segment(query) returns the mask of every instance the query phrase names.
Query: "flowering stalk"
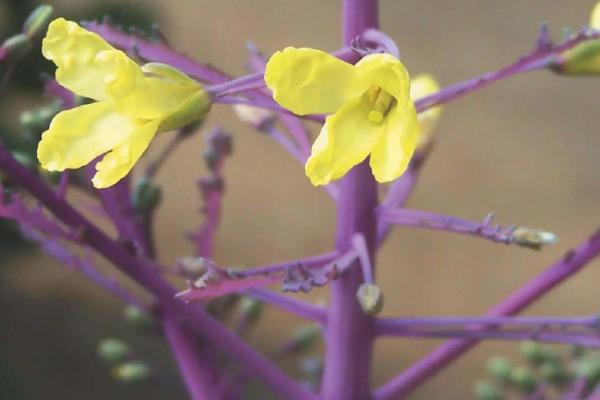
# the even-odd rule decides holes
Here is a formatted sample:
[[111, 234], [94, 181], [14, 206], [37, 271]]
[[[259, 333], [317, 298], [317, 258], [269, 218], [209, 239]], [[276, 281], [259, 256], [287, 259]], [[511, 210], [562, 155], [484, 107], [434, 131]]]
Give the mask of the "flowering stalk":
[[[512, 315], [521, 311], [547, 293], [553, 288], [575, 274], [591, 260], [600, 254], [600, 230], [592, 235], [589, 239], [574, 250], [569, 252], [561, 259], [488, 311], [486, 315], [491, 317]], [[401, 374], [395, 377], [375, 391], [374, 395], [375, 399], [391, 399], [407, 395], [424, 382], [478, 343], [477, 339], [455, 339], [441, 346], [414, 364]]]
[[[328, 315], [328, 323], [325, 335], [325, 369], [321, 389], [321, 396], [326, 399], [366, 399], [370, 397], [370, 374], [374, 332], [373, 318], [364, 313], [355, 295], [363, 281], [363, 275], [358, 265], [350, 268], [336, 281], [331, 284], [331, 297]], [[336, 250], [342, 253], [352, 248], [352, 238], [357, 233], [364, 236], [371, 259], [375, 243], [376, 227], [375, 209], [377, 205], [377, 186], [367, 163], [364, 162], [351, 170], [341, 181], [337, 212]], [[378, 28], [378, 0], [343, 0], [343, 44], [350, 45], [354, 38], [369, 28]], [[376, 266], [372, 259], [371, 266]]]

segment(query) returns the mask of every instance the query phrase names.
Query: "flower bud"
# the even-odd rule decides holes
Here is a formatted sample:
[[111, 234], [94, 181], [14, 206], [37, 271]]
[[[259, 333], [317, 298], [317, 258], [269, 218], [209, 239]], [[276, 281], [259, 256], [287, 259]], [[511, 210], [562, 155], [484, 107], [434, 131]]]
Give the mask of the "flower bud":
[[20, 59], [31, 49], [32, 45], [30, 39], [24, 34], [17, 34], [5, 40], [0, 47], [0, 60], [8, 59], [12, 61], [17, 61]]
[[541, 249], [543, 246], [556, 243], [558, 241], [558, 237], [554, 233], [525, 227], [518, 227], [512, 232], [511, 238], [514, 243], [521, 246], [537, 250]]
[[132, 195], [132, 202], [136, 210], [141, 213], [148, 213], [154, 210], [157, 205], [159, 205], [162, 198], [162, 192], [159, 186], [153, 183], [150, 179], [142, 178], [135, 185]]
[[478, 400], [502, 400], [503, 397], [498, 389], [491, 382], [481, 380], [476, 382], [474, 390], [474, 397]]
[[150, 368], [144, 363], [140, 361], [133, 361], [131, 362], [124, 363], [116, 367], [112, 371], [112, 375], [117, 379], [124, 382], [133, 382], [140, 381], [144, 380], [150, 376], [151, 372]]
[[506, 358], [498, 356], [494, 356], [488, 361], [487, 365], [487, 369], [490, 375], [500, 382], [508, 382], [510, 377], [511, 366], [510, 362]]
[[53, 14], [53, 7], [49, 5], [44, 4], [37, 7], [29, 16], [24, 23], [23, 28], [23, 33], [30, 37], [38, 37], [45, 33]]
[[589, 40], [578, 45], [573, 48], [561, 53], [557, 60], [552, 67], [552, 70], [557, 73], [565, 75], [596, 75], [600, 74], [600, 40]]
[[32, 169], [36, 167], [37, 167], [38, 164], [36, 158], [32, 155], [22, 151], [20, 151], [16, 150], [12, 152], [13, 157], [21, 164], [28, 168]]
[[373, 316], [377, 315], [382, 309], [384, 304], [383, 295], [379, 287], [373, 284], [365, 283], [358, 288], [356, 295], [362, 309], [366, 314]]
[[513, 384], [515, 388], [524, 393], [531, 393], [537, 388], [537, 383], [534, 376], [528, 368], [521, 366], [517, 366], [511, 370], [510, 375], [510, 382]]
[[212, 104], [212, 98], [205, 90], [200, 89], [188, 97], [181, 105], [178, 110], [164, 120], [159, 127], [159, 131], [167, 131], [182, 128], [192, 123], [202, 119], [207, 115], [211, 108]]
[[119, 339], [113, 338], [108, 338], [102, 340], [98, 345], [98, 355], [105, 361], [112, 363], [116, 363], [124, 361], [130, 354], [130, 350], [128, 345], [124, 342]]
[[[417, 149], [422, 150], [433, 142], [433, 131], [442, 113], [442, 109], [440, 106], [436, 106], [418, 114], [417, 116], [421, 129], [417, 144]], [[410, 98], [414, 101], [432, 94], [440, 90], [439, 83], [431, 75], [425, 74], [417, 76], [410, 81]]]
[[261, 108], [243, 104], [237, 104], [233, 105], [233, 109], [236, 114], [240, 120], [251, 125], [259, 130], [264, 130], [269, 124], [273, 123], [274, 119], [274, 113], [269, 110]]
[[569, 381], [569, 376], [567, 372], [563, 366], [560, 363], [550, 362], [542, 364], [539, 370], [540, 377], [544, 380], [555, 385], [563, 385]]
[[55, 115], [61, 110], [61, 106], [60, 102], [54, 102], [38, 109], [23, 111], [20, 116], [20, 123], [27, 131], [39, 134], [47, 129], [48, 129], [50, 122]]
[[153, 328], [156, 326], [156, 322], [152, 316], [147, 312], [143, 310], [138, 307], [132, 305], [128, 305], [124, 311], [124, 316], [127, 322], [131, 323], [134, 327], [138, 328], [147, 329]]
[[597, 385], [600, 381], [600, 360], [597, 356], [593, 355], [593, 356], [583, 358], [577, 362], [574, 369], [575, 375], [583, 378], [587, 381], [588, 385], [593, 386]]
[[291, 340], [283, 346], [283, 353], [296, 352], [300, 352], [305, 351], [312, 347], [319, 338], [321, 333], [320, 327], [316, 325], [310, 325], [301, 327], [295, 331]]

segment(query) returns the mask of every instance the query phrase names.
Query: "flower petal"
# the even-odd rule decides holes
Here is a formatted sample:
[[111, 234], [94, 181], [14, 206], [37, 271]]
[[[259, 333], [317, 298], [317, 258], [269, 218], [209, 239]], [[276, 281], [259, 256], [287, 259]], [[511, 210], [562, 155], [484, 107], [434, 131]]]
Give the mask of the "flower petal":
[[394, 180], [404, 173], [414, 152], [420, 129], [415, 109], [412, 101], [408, 101], [402, 105], [397, 105], [393, 107], [387, 115], [385, 121], [385, 131], [371, 153], [370, 164], [373, 174], [378, 182], [388, 182]]
[[597, 30], [600, 30], [600, 2], [598, 2], [594, 7], [591, 14], [590, 19], [590, 27]]
[[371, 106], [365, 95], [348, 102], [337, 112], [327, 118], [326, 122], [312, 148], [312, 153], [307, 162], [305, 168], [306, 175], [310, 178], [313, 185], [322, 185], [339, 178], [346, 174], [351, 168], [364, 160], [379, 141], [386, 128], [386, 122], [376, 123], [369, 121], [368, 115], [371, 110]]
[[282, 106], [299, 115], [318, 113], [330, 114], [336, 111], [349, 100], [360, 96], [367, 88], [353, 66], [323, 51], [307, 48], [295, 48], [289, 47], [277, 52], [268, 61], [265, 71], [265, 81], [268, 87], [272, 90], [274, 99]]
[[[418, 114], [418, 120], [421, 127], [421, 133], [418, 140], [418, 148], [430, 142], [433, 130], [442, 113], [442, 106], [436, 106]], [[413, 101], [432, 94], [440, 90], [438, 82], [430, 75], [426, 74], [422, 74], [417, 76], [411, 80], [410, 93], [411, 98]]]
[[394, 97], [399, 104], [403, 104], [409, 97], [409, 89], [410, 85], [408, 73], [401, 62], [390, 54], [369, 54], [359, 61], [355, 66], [358, 71], [361, 78], [369, 83], [369, 86], [376, 86], [380, 87]]
[[80, 27], [77, 23], [59, 18], [50, 23], [46, 36], [42, 43], [42, 54], [57, 65], [56, 78], [61, 85], [79, 95], [97, 100], [103, 100], [109, 98], [121, 97], [130, 93], [143, 78], [143, 73], [138, 65], [121, 51], [115, 49], [99, 36]]
[[51, 171], [61, 171], [68, 168], [78, 168], [84, 166], [96, 157], [110, 150], [127, 138], [129, 132], [135, 128], [135, 120], [123, 115], [116, 113], [112, 104], [103, 102], [85, 105], [61, 112], [54, 117], [47, 131], [42, 134], [42, 138], [38, 145], [37, 155], [42, 167]]
[[94, 187], [99, 188], [105, 188], [113, 185], [128, 174], [145, 151], [158, 130], [161, 120], [154, 120], [138, 127], [130, 133], [128, 139], [116, 147], [112, 151], [105, 155], [103, 159], [96, 164], [96, 168], [97, 172], [92, 180]]

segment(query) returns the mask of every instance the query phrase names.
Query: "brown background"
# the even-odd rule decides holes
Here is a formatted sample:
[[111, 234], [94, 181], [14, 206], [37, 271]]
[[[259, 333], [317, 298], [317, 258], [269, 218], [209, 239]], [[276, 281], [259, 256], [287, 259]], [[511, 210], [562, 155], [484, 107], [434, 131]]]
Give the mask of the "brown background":
[[[558, 233], [561, 242], [541, 252], [495, 244], [473, 238], [426, 231], [396, 229], [378, 257], [378, 280], [387, 298], [383, 315], [479, 315], [599, 227], [600, 185], [597, 172], [600, 167], [599, 80], [562, 78], [543, 72], [507, 80], [446, 106], [437, 134], [437, 143], [408, 206], [477, 220], [494, 210], [498, 222], [544, 228]], [[121, 307], [90, 284], [41, 255], [32, 256], [29, 252], [11, 256], [14, 268], [1, 276], [7, 287], [2, 294], [0, 332], [6, 353], [34, 398], [167, 398], [186, 398], [177, 388], [174, 372], [166, 372], [164, 380], [147, 387], [114, 385], [94, 355], [95, 342], [105, 336], [135, 337], [120, 320]], [[207, 127], [221, 124], [234, 134], [235, 154], [226, 167], [227, 189], [224, 220], [219, 232], [216, 259], [223, 264], [252, 266], [324, 251], [331, 247], [334, 230], [334, 208], [326, 195], [310, 185], [297, 164], [264, 136], [257, 135], [235, 120], [229, 108], [216, 106]], [[506, 0], [502, 1], [480, 0], [387, 0], [381, 1], [382, 29], [397, 41], [404, 62], [411, 73], [430, 72], [446, 85], [506, 64], [533, 47], [540, 22], [547, 21], [557, 39], [564, 26], [578, 27], [586, 23], [594, 0]], [[238, 75], [244, 72], [246, 41], [252, 41], [267, 54], [289, 45], [335, 50], [340, 42], [340, 2], [325, 0], [283, 1], [279, 0], [173, 1], [135, 1], [156, 11], [172, 46]], [[199, 201], [194, 180], [204, 172], [200, 157], [204, 144], [199, 134], [172, 158], [157, 178], [168, 195], [158, 215], [158, 240], [162, 259], [169, 263], [193, 250], [181, 233], [200, 224]], [[474, 380], [479, 377], [486, 358], [492, 353], [515, 353], [513, 344], [484, 344], [432, 380], [412, 397], [416, 399], [461, 399], [469, 397]], [[527, 311], [536, 315], [581, 315], [598, 313], [600, 262], [596, 262]], [[377, 343], [373, 383], [380, 384], [438, 343], [433, 341], [385, 340]], [[250, 339], [268, 353], [300, 322], [294, 317], [271, 310]], [[172, 369], [160, 342], [149, 337], [135, 341], [133, 346], [165, 370]], [[86, 7], [90, 1], [53, 1], [60, 15]], [[313, 299], [326, 298], [325, 290], [312, 294]], [[152, 152], [164, 143], [164, 137], [154, 142]]]

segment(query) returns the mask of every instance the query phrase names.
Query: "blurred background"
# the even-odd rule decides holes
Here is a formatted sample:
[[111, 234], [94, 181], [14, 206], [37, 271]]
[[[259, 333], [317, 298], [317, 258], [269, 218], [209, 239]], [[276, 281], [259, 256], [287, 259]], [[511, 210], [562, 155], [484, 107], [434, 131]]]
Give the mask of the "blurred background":
[[[499, 223], [522, 225], [554, 231], [561, 241], [539, 252], [451, 234], [396, 228], [378, 257], [378, 281], [385, 295], [384, 316], [479, 315], [600, 227], [600, 116], [598, 112], [600, 79], [558, 77], [546, 71], [506, 80], [446, 106], [436, 133], [436, 144], [408, 206], [478, 220], [493, 210]], [[139, 334], [123, 321], [123, 305], [29, 245], [21, 244], [4, 228], [0, 242], [0, 399], [186, 399], [166, 346], [156, 336]], [[234, 135], [234, 152], [225, 169], [227, 190], [215, 258], [220, 264], [254, 266], [326, 251], [333, 246], [335, 210], [325, 193], [312, 187], [295, 161], [268, 139], [239, 123], [229, 108], [216, 105], [205, 128], [221, 125]], [[396, 40], [410, 74], [429, 72], [445, 86], [510, 62], [532, 49], [540, 23], [547, 22], [555, 39], [560, 37], [565, 27], [578, 28], [586, 24], [595, 0], [480, 1], [382, 0], [382, 30]], [[125, 1], [59, 0], [47, 2], [55, 7], [56, 15], [85, 20], [106, 13], [146, 28], [156, 20], [173, 47], [233, 74], [244, 74], [249, 40], [267, 54], [289, 45], [336, 50], [340, 41], [340, 2], [316, 0], [293, 1], [261, 0], [246, 1], [168, 0]], [[184, 234], [202, 222], [196, 179], [206, 172], [200, 156], [205, 144], [199, 133], [178, 151], [156, 178], [166, 194], [156, 220], [160, 258], [172, 265], [178, 256], [194, 254], [192, 246]], [[473, 381], [482, 376], [485, 360], [492, 354], [516, 355], [516, 345], [509, 343], [487, 343], [476, 348], [416, 392], [411, 399], [463, 399], [471, 396]], [[599, 312], [600, 259], [526, 311], [531, 315], [585, 315]], [[104, 337], [122, 337], [155, 369], [157, 378], [142, 384], [121, 384], [111, 379], [108, 368], [96, 357], [96, 344]], [[16, 129], [20, 112], [39, 99], [38, 68], [53, 72], [35, 49], [7, 93], [0, 100], [0, 129]], [[376, 344], [373, 383], [379, 385], [441, 342], [384, 339]], [[248, 338], [264, 352], [271, 355], [302, 321], [275, 310], [268, 310]], [[35, 2], [0, 0], [0, 39], [16, 33]], [[325, 289], [310, 293], [311, 300], [327, 299]], [[151, 145], [154, 154], [169, 138], [161, 137]]]

